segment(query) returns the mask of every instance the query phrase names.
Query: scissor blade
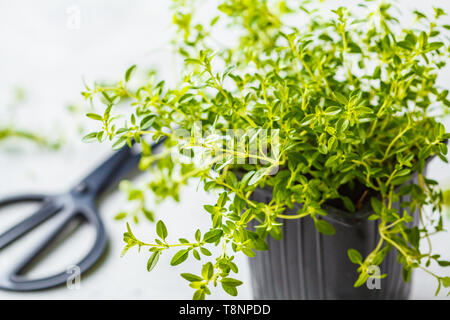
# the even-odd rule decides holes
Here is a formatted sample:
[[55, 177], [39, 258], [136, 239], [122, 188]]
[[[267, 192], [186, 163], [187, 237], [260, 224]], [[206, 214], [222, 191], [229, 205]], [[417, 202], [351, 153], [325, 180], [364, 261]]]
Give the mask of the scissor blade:
[[[137, 168], [140, 158], [140, 154], [127, 146], [126, 146], [116, 152], [92, 172], [80, 183], [72, 191], [76, 193], [83, 192], [88, 192], [96, 197], [107, 188], [111, 184], [119, 180], [132, 170]], [[151, 144], [151, 150], [162, 144], [165, 138], [161, 138], [158, 142]]]
[[29, 217], [7, 231], [0, 235], [0, 250], [4, 248], [8, 245], [15, 241], [55, 214], [62, 209], [62, 207], [52, 202], [44, 203], [43, 207]]
[[71, 221], [75, 218], [75, 214], [69, 211], [67, 212], [60, 212], [59, 215], [63, 215], [62, 221], [58, 223], [56, 227], [54, 227], [47, 233], [46, 237], [37, 244], [28, 255], [21, 260], [14, 268], [12, 274], [17, 276], [27, 267], [34, 262], [37, 257], [48, 248], [51, 243], [59, 236], [63, 233], [64, 230]]

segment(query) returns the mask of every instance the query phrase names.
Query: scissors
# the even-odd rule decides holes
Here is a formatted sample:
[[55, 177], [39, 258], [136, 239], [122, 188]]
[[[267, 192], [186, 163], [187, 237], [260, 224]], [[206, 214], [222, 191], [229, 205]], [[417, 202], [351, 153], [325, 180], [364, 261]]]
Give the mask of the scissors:
[[[82, 218], [84, 222], [94, 227], [96, 236], [94, 243], [85, 257], [77, 265], [80, 275], [91, 268], [101, 257], [107, 247], [107, 238], [104, 225], [97, 209], [97, 200], [106, 189], [126, 174], [137, 167], [140, 159], [140, 154], [127, 145], [114, 154], [66, 193], [55, 195], [34, 195], [28, 194], [10, 197], [0, 200], [0, 209], [10, 205], [35, 202], [40, 203], [39, 209], [29, 217], [0, 235], [0, 253], [4, 248], [20, 238], [48, 219], [58, 216], [61, 220], [37, 246], [4, 274], [0, 274], [0, 289], [15, 291], [34, 291], [54, 287], [67, 282], [71, 274], [66, 271], [47, 277], [35, 279], [29, 279], [23, 275], [24, 270], [34, 262], [65, 229], [73, 220]], [[151, 145], [152, 149], [162, 144], [164, 138]]]

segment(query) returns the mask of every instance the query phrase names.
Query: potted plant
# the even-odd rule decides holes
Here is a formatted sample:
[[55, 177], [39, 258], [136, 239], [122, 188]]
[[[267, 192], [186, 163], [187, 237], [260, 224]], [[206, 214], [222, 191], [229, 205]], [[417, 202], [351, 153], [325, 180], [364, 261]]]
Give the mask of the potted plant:
[[[326, 12], [306, 3], [297, 8], [284, 1], [257, 1], [228, 0], [220, 2], [216, 16], [208, 23], [195, 23], [195, 2], [175, 2], [174, 22], [178, 31], [174, 46], [185, 62], [181, 84], [170, 88], [152, 78], [135, 88], [128, 83], [135, 66], [127, 70], [124, 80], [113, 86], [94, 85], [82, 94], [94, 103], [98, 97], [105, 106], [105, 112], [87, 115], [101, 124], [101, 130], [87, 135], [85, 140], [113, 140], [116, 149], [136, 141], [144, 146], [140, 169], [154, 171], [148, 186], [157, 197], [178, 199], [178, 190], [191, 179], [201, 179], [205, 190], [219, 190], [216, 203], [204, 205], [205, 213], [211, 217], [211, 228], [206, 232], [193, 229], [192, 240], [169, 241], [167, 228], [161, 220], [156, 223], [157, 238], [151, 244], [138, 240], [127, 223], [125, 252], [132, 247], [149, 248], [148, 271], [153, 270], [161, 254], [173, 254], [171, 265], [177, 265], [191, 257], [204, 261], [198, 274], [180, 274], [194, 290], [194, 299], [204, 299], [217, 284], [234, 297], [241, 282], [234, 277], [239, 268], [233, 261], [235, 254], [242, 253], [250, 257], [255, 297], [276, 299], [303, 298], [315, 299], [330, 298], [407, 299], [412, 269], [421, 269], [436, 278], [438, 289], [450, 287], [450, 277], [433, 273], [427, 268], [432, 262], [446, 268], [450, 263], [431, 250], [418, 247], [422, 240], [430, 244], [429, 235], [443, 230], [442, 216], [430, 221], [421, 209], [426, 205], [436, 212], [441, 211], [442, 195], [436, 182], [424, 176], [427, 160], [437, 156], [446, 162], [448, 133], [437, 119], [449, 105], [448, 91], [437, 86], [437, 76], [448, 60], [448, 25], [442, 25], [443, 10], [436, 8], [432, 16], [416, 11], [410, 13], [416, 22], [406, 29], [401, 14], [388, 3], [358, 1], [358, 11], [342, 7]], [[144, 135], [156, 140], [166, 138], [164, 151], [153, 154]], [[154, 219], [146, 209], [142, 190], [128, 187], [130, 200], [139, 198], [148, 217]], [[219, 44], [227, 35], [215, 32], [215, 28], [232, 34], [228, 45]], [[122, 111], [115, 107], [123, 98], [132, 111]], [[210, 246], [219, 246], [222, 254], [211, 258]], [[117, 117], [118, 113], [126, 114], [126, 121]]]

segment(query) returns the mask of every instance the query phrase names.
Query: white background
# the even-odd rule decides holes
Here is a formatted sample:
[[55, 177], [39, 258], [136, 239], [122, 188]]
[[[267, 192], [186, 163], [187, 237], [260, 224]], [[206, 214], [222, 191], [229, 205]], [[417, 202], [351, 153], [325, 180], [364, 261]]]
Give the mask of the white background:
[[[3, 144], [0, 149], [0, 197], [24, 191], [48, 192], [52, 193], [67, 189], [94, 166], [111, 153], [108, 145], [82, 144], [76, 126], [83, 121], [80, 117], [67, 113], [66, 104], [81, 101], [82, 77], [89, 83], [95, 80], [118, 80], [132, 63], [144, 67], [158, 67], [164, 76], [170, 77], [176, 71], [172, 66], [171, 51], [167, 48], [171, 37], [169, 2], [140, 0], [126, 1], [64, 1], [56, 0], [24, 1], [0, 0], [0, 124], [10, 121], [47, 135], [63, 136], [67, 142], [62, 150], [56, 152], [39, 150], [29, 145]], [[0, 299], [190, 299], [193, 291], [178, 274], [182, 272], [199, 273], [200, 265], [191, 258], [180, 267], [168, 267], [170, 256], [164, 255], [153, 273], [146, 272], [147, 251], [137, 255], [134, 249], [124, 258], [118, 257], [123, 246], [122, 235], [125, 223], [112, 220], [115, 214], [127, 206], [123, 195], [115, 191], [101, 203], [100, 210], [110, 237], [110, 248], [102, 263], [94, 271], [83, 277], [80, 290], [69, 290], [64, 287], [40, 292], [24, 293], [0, 292]], [[213, 203], [213, 197], [197, 190], [195, 184], [185, 189], [179, 203], [167, 202], [156, 209], [158, 215], [163, 216], [171, 235], [190, 237], [197, 227], [207, 231], [209, 219], [201, 207], [204, 203]], [[78, 246], [85, 249], [92, 235], [88, 229], [82, 229], [74, 235], [75, 242], [59, 249], [50, 256], [47, 265], [36, 268], [36, 274], [74, 263], [73, 253]], [[435, 281], [422, 272], [415, 272], [412, 298], [434, 298]], [[403, 0], [398, 2], [401, 8], [412, 7], [430, 9], [430, 5], [437, 5], [450, 12], [450, 1], [437, 1]], [[239, 298], [251, 298], [248, 271], [245, 258], [239, 256], [240, 277], [245, 283], [240, 289]], [[450, 181], [449, 168], [433, 160], [429, 175], [448, 185]], [[22, 243], [0, 253], [0, 269], [22, 253], [27, 243]], [[433, 238], [434, 249], [450, 259], [448, 233]], [[143, 220], [134, 231], [140, 238], [151, 241], [155, 227]], [[24, 106], [13, 107], [13, 86], [23, 87], [28, 95]], [[0, 231], [20, 217], [13, 212], [0, 213]], [[80, 10], [80, 29], [71, 29], [68, 25], [69, 14]], [[214, 290], [212, 298], [228, 298], [221, 290]], [[441, 81], [444, 85], [450, 80], [447, 70]], [[145, 181], [145, 176], [140, 176], [139, 181]], [[39, 233], [31, 235], [38, 238]]]

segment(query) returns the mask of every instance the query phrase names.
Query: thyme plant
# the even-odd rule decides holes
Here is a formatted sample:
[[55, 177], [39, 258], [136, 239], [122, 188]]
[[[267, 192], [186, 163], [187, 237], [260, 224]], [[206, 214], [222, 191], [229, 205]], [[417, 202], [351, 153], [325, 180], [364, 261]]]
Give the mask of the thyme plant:
[[[0, 110], [3, 115], [0, 119], [0, 144], [9, 140], [16, 139], [22, 140], [29, 141], [39, 146], [44, 147], [55, 149], [59, 148], [61, 142], [54, 141], [50, 141], [50, 139], [41, 135], [34, 131], [22, 128], [21, 128], [15, 124], [12, 118], [17, 117], [15, 110], [18, 107], [26, 100], [26, 92], [23, 88], [19, 87], [15, 87], [13, 101], [8, 104], [1, 109]], [[12, 116], [7, 116], [8, 112], [12, 114]]]
[[[233, 259], [238, 252], [253, 258], [256, 250], [267, 250], [266, 237], [282, 238], [281, 224], [290, 219], [313, 219], [318, 232], [332, 236], [335, 232], [333, 226], [320, 217], [328, 215], [323, 206], [329, 203], [353, 213], [369, 202], [374, 212], [368, 219], [379, 221], [379, 243], [367, 257], [349, 247], [349, 259], [356, 264], [355, 287], [363, 285], [368, 278], [368, 266], [380, 264], [388, 251], [397, 250], [405, 281], [409, 281], [413, 269], [421, 269], [435, 278], [438, 285], [436, 294], [443, 287], [450, 288], [450, 277], [429, 271], [431, 262], [445, 267], [450, 265], [431, 249], [430, 235], [444, 230], [441, 209], [443, 196], [435, 181], [423, 176], [428, 158], [437, 157], [446, 162], [448, 133], [438, 119], [449, 108], [448, 90], [437, 85], [437, 77], [449, 58], [448, 32], [450, 26], [442, 23], [445, 12], [437, 7], [432, 15], [413, 10], [414, 23], [407, 27], [399, 10], [387, 2], [359, 1], [357, 10], [340, 7], [326, 13], [307, 2], [250, 0], [221, 0], [217, 8], [217, 15], [208, 23], [196, 23], [196, 1], [174, 1], [174, 23], [178, 32], [173, 46], [184, 60], [183, 79], [177, 86], [169, 87], [154, 77], [133, 90], [128, 84], [135, 66], [128, 69], [123, 80], [113, 86], [92, 85], [83, 92], [84, 98], [104, 104], [104, 112], [87, 114], [99, 124], [100, 130], [86, 135], [85, 140], [113, 140], [115, 149], [136, 141], [144, 146], [140, 169], [154, 171], [147, 187], [160, 199], [177, 198], [180, 188], [193, 178], [201, 179], [205, 190], [219, 189], [217, 202], [205, 205], [205, 213], [211, 217], [211, 228], [205, 232], [193, 229], [192, 239], [169, 240], [167, 228], [161, 220], [156, 223], [156, 240], [149, 242], [138, 240], [128, 224], [124, 237], [126, 245], [123, 254], [132, 247], [149, 248], [148, 271], [153, 270], [162, 254], [173, 254], [171, 265], [179, 265], [190, 257], [204, 261], [198, 274], [180, 274], [195, 291], [193, 299], [204, 299], [212, 287], [219, 285], [232, 296], [237, 295], [237, 287], [243, 283], [233, 277], [239, 270]], [[222, 145], [195, 138], [197, 127], [203, 132], [213, 131], [225, 137], [228, 129], [243, 130], [246, 140], [258, 129], [278, 132], [277, 141], [267, 140], [269, 151], [279, 148], [275, 156], [258, 158], [247, 149], [219, 152]], [[187, 163], [171, 155], [171, 148], [194, 152], [195, 146], [213, 155], [208, 161]], [[270, 188], [273, 196], [269, 203], [256, 202], [251, 196], [255, 188]], [[165, 151], [154, 155], [143, 136], [156, 140], [166, 137]], [[233, 40], [223, 45], [215, 32], [225, 27]], [[411, 226], [412, 213], [420, 210], [421, 226]], [[176, 134], [178, 127], [193, 132], [188, 141]], [[130, 99], [131, 110], [117, 107], [122, 98]], [[221, 255], [212, 258], [210, 246], [221, 246]], [[284, 213], [286, 208], [292, 208], [299, 203], [301, 208], [293, 215]], [[438, 215], [428, 216], [423, 210], [425, 205]], [[256, 232], [247, 227], [252, 220], [257, 220]], [[405, 199], [398, 210], [392, 205], [401, 198]], [[424, 239], [429, 247], [422, 251], [418, 245]], [[411, 177], [417, 177], [417, 183], [410, 183]]]

